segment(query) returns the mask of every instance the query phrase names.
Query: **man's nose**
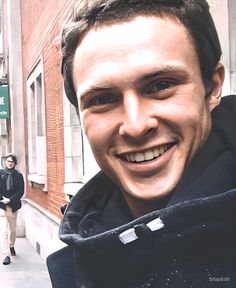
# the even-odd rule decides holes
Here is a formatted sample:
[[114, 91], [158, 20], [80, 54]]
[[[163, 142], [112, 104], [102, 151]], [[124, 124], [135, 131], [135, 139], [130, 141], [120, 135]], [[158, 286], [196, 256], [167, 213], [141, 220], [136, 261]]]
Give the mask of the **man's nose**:
[[125, 95], [123, 102], [123, 109], [124, 113], [122, 115], [121, 124], [119, 128], [120, 135], [124, 136], [128, 136], [133, 138], [137, 138], [141, 137], [151, 130], [157, 129], [158, 125], [158, 121], [154, 114], [154, 112], [150, 101], [137, 95]]

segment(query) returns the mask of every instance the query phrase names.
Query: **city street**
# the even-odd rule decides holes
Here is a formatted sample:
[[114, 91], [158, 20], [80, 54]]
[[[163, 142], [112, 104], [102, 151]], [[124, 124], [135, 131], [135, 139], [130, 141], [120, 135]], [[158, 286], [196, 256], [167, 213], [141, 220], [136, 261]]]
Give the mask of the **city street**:
[[1, 240], [0, 249], [0, 271], [1, 287], [14, 288], [51, 288], [50, 281], [45, 262], [37, 253], [30, 243], [28, 242], [26, 238], [17, 238], [15, 248], [17, 256], [11, 258], [11, 265], [2, 265], [2, 234], [3, 236], [2, 230], [4, 223], [4, 219], [2, 215], [0, 215], [0, 236]]

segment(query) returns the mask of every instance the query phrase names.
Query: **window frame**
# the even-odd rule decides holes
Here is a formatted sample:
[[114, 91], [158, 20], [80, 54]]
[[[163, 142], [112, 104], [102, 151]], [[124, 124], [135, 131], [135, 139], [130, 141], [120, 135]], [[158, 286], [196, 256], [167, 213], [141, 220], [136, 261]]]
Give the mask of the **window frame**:
[[47, 175], [46, 134], [46, 119], [45, 98], [44, 75], [43, 62], [42, 57], [40, 57], [28, 75], [26, 82], [27, 94], [28, 129], [28, 179], [32, 185], [36, 183], [44, 186], [43, 190], [47, 192]]

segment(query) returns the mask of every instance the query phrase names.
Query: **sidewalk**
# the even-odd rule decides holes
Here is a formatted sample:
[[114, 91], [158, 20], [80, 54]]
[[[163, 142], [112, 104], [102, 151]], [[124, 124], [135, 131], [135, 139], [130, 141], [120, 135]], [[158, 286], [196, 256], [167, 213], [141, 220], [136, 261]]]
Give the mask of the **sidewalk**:
[[[26, 238], [17, 238], [15, 248], [17, 256], [13, 257], [11, 256], [11, 265], [2, 265], [2, 258], [1, 245], [0, 248], [0, 262], [0, 286], [10, 288], [52, 288], [50, 281], [45, 262], [37, 253], [30, 243], [28, 242]], [[1, 217], [0, 218], [1, 223]], [[1, 228], [0, 231], [1, 234]]]

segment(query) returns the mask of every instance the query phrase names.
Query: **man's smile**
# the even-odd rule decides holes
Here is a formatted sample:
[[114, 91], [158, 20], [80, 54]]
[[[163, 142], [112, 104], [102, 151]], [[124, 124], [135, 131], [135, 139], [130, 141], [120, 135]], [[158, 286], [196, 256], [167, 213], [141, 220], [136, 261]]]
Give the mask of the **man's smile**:
[[123, 154], [118, 155], [121, 159], [127, 161], [127, 162], [138, 163], [143, 162], [150, 161], [159, 157], [166, 152], [169, 148], [173, 146], [173, 144], [164, 144], [157, 147], [148, 149], [144, 151], [140, 152], [125, 153]]

